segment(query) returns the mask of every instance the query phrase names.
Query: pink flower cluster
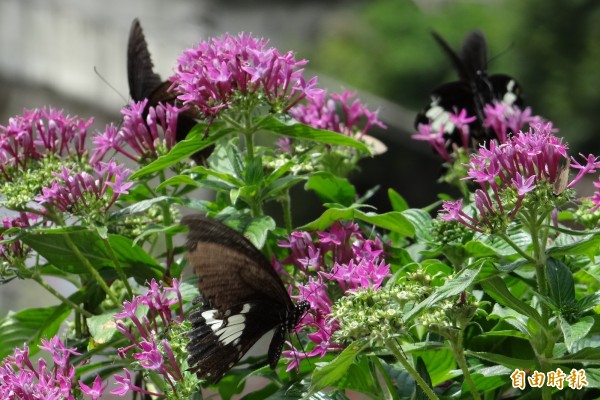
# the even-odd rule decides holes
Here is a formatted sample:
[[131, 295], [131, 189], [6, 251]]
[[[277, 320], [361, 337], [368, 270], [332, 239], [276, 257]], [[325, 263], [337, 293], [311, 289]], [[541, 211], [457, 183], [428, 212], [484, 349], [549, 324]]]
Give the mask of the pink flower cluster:
[[[484, 225], [493, 229], [492, 217], [496, 215], [505, 215], [509, 221], [514, 218], [526, 194], [542, 183], [547, 183], [553, 186], [557, 184], [564, 174], [568, 174], [569, 162], [572, 168], [580, 170], [576, 177], [569, 182], [565, 180], [566, 188], [572, 188], [585, 174], [595, 172], [596, 168], [600, 168], [600, 164], [593, 155], [587, 156], [585, 165], [579, 163], [574, 159], [569, 159], [566, 145], [552, 133], [552, 123], [536, 124], [529, 132], [519, 132], [500, 145], [491, 142], [488, 149], [483, 147], [471, 157], [467, 178], [479, 184], [480, 188], [475, 191], [475, 203], [478, 213], [478, 219], [467, 214], [462, 209], [462, 200], [454, 202], [444, 201], [441, 217], [446, 220], [454, 220], [482, 233]], [[508, 214], [503, 208], [501, 194], [508, 190], [516, 191], [518, 198], [512, 210]]]
[[24, 110], [23, 115], [10, 118], [8, 126], [0, 126], [0, 172], [5, 180], [12, 181], [13, 177], [10, 169], [26, 171], [32, 161], [53, 155], [58, 157], [69, 156], [81, 160], [86, 153], [85, 142], [87, 130], [93, 122], [93, 118], [86, 121], [75, 116], [65, 115], [62, 110], [41, 108], [43, 109]]
[[[12, 257], [23, 259], [26, 257], [28, 251], [21, 241], [16, 240], [10, 243], [4, 243], [0, 244], [0, 258], [4, 259], [9, 265], [12, 264]], [[2, 225], [3, 231], [16, 227], [21, 228], [29, 227], [36, 224], [40, 216], [32, 213], [20, 212], [19, 216], [11, 218], [4, 218], [2, 221]], [[4, 233], [0, 233], [0, 240], [6, 239]]]
[[[300, 104], [289, 110], [291, 116], [300, 122], [318, 129], [323, 129], [341, 133], [347, 136], [355, 137], [360, 140], [363, 135], [374, 125], [384, 128], [386, 127], [378, 118], [377, 112], [373, 112], [367, 109], [356, 97], [356, 93], [349, 91], [345, 91], [342, 93], [332, 93], [330, 96], [324, 91], [316, 94], [304, 104]], [[337, 111], [339, 106], [342, 112], [340, 117]]]
[[241, 33], [237, 36], [226, 35], [199, 43], [196, 47], [186, 51], [179, 57], [175, 75], [171, 78], [175, 92], [180, 93], [179, 98], [186, 104], [191, 104], [198, 108], [205, 118], [213, 119], [221, 110], [230, 106], [234, 101], [236, 94], [246, 95], [256, 93], [263, 94], [267, 102], [278, 111], [285, 112], [305, 97], [311, 97], [322, 90], [316, 88], [316, 76], [305, 82], [302, 67], [308, 62], [304, 60], [296, 61], [293, 52], [282, 54], [274, 47], [267, 47], [269, 41], [255, 38], [249, 34]]
[[[70, 356], [81, 355], [72, 348], [66, 348], [61, 340], [56, 336], [48, 340], [42, 339], [42, 345], [37, 346], [51, 355], [54, 364], [49, 365], [44, 358], [39, 358], [36, 364], [31, 361], [28, 346], [24, 345], [22, 349], [15, 349], [12, 355], [5, 358], [0, 365], [0, 399], [17, 399], [74, 400], [75, 376], [75, 368], [70, 362]], [[81, 388], [84, 393], [88, 393], [88, 387], [80, 381]], [[95, 400], [100, 398], [101, 394], [91, 399]]]
[[[478, 121], [476, 116], [468, 116], [465, 109], [450, 113], [446, 122], [435, 125], [431, 121], [427, 124], [419, 124], [417, 128], [418, 133], [413, 135], [413, 139], [429, 142], [432, 147], [445, 161], [452, 162], [451, 153], [454, 145], [469, 150], [473, 145], [473, 127], [482, 125], [486, 132], [485, 136], [490, 138], [495, 137], [497, 142], [501, 144], [506, 142], [512, 135], [531, 126], [540, 124], [545, 121], [539, 116], [532, 116], [530, 107], [523, 110], [516, 106], [496, 102], [484, 105], [484, 121]], [[490, 139], [485, 146], [489, 146], [492, 141]]]
[[[175, 390], [175, 381], [183, 381], [183, 374], [179, 367], [169, 343], [164, 339], [160, 339], [159, 333], [172, 324], [177, 324], [183, 321], [182, 297], [179, 288], [179, 281], [173, 278], [172, 287], [166, 287], [158, 283], [153, 279], [150, 284], [150, 288], [145, 295], [134, 297], [131, 302], [125, 301], [123, 311], [115, 315], [117, 330], [127, 337], [131, 345], [117, 349], [121, 358], [126, 358], [129, 352], [133, 352], [132, 357], [145, 369], [150, 370], [162, 376], [171, 387]], [[150, 392], [136, 385], [128, 370], [124, 368], [124, 375], [115, 375], [119, 387], [110, 393], [123, 396], [129, 392], [138, 392], [164, 398], [163, 394]], [[145, 307], [148, 311], [139, 319], [140, 307]], [[129, 320], [132, 324], [129, 328], [123, 320]], [[175, 305], [176, 313], [172, 310]]]
[[130, 169], [125, 169], [123, 164], [117, 164], [113, 159], [107, 163], [99, 162], [94, 168], [94, 173], [90, 174], [86, 172], [82, 172], [73, 174], [73, 171], [63, 167], [61, 173], [53, 173], [57, 179], [53, 181], [51, 187], [42, 189], [42, 194], [35, 198], [41, 204], [47, 204], [63, 212], [71, 210], [73, 206], [79, 203], [87, 207], [88, 200], [87, 195], [91, 195], [94, 199], [104, 199], [106, 203], [105, 210], [114, 204], [120, 194], [128, 193], [127, 191], [134, 183], [125, 181], [131, 173]]
[[163, 145], [167, 151], [175, 145], [178, 119], [180, 115], [187, 107], [177, 107], [170, 104], [164, 104], [160, 103], [154, 107], [147, 107], [148, 99], [138, 102], [132, 102], [121, 110], [123, 117], [122, 127], [119, 129], [113, 125], [108, 125], [105, 130], [93, 138], [95, 148], [90, 162], [94, 164], [103, 159], [107, 152], [111, 150], [118, 152], [135, 161], [147, 159], [153, 160], [159, 157], [157, 149], [159, 145]]
[[280, 247], [290, 248], [290, 255], [279, 265], [294, 264], [308, 279], [307, 283], [297, 285], [298, 294], [292, 297], [310, 302], [310, 309], [301, 322], [302, 329], [312, 330], [307, 337], [314, 343], [314, 347], [307, 352], [296, 349], [290, 344], [291, 350], [284, 351], [284, 356], [293, 360], [288, 366], [288, 371], [294, 368], [304, 358], [318, 356], [323, 357], [327, 352], [340, 350], [341, 346], [332, 342], [332, 334], [339, 328], [338, 324], [331, 316], [331, 308], [335, 300], [342, 294], [362, 288], [368, 287], [378, 289], [385, 278], [390, 276], [389, 270], [390, 265], [385, 262], [382, 244], [378, 237], [374, 240], [364, 238], [360, 232], [357, 224], [335, 222], [328, 231], [317, 232], [315, 237], [307, 232], [298, 231], [291, 234], [288, 242], [280, 242]]

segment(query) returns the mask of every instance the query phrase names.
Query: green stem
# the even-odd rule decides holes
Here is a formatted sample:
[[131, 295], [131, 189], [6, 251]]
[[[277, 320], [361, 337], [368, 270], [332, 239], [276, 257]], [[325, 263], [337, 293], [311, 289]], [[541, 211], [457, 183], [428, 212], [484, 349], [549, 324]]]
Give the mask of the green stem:
[[282, 204], [284, 222], [287, 234], [291, 232], [293, 228], [292, 220], [291, 207], [291, 200], [289, 192], [289, 189], [287, 189], [281, 201], [281, 206]]
[[449, 341], [456, 360], [463, 373], [463, 375], [471, 394], [475, 400], [481, 400], [480, 394], [470, 374], [464, 353], [464, 350], [462, 345], [463, 341], [464, 331], [463, 329], [459, 329], [458, 338], [457, 336], [456, 341], [451, 340]]
[[499, 233], [498, 236], [501, 238], [520, 255], [531, 263], [534, 264], [536, 263], [536, 259], [532, 257], [516, 245], [507, 235], [503, 233]]
[[131, 299], [133, 296], [133, 292], [131, 287], [128, 282], [127, 277], [124, 272], [122, 267], [113, 250], [111, 245], [107, 238], [103, 238], [103, 242], [107, 251], [109, 256], [113, 262], [116, 270], [124, 285], [125, 286], [129, 296]]
[[[166, 256], [166, 260], [165, 275], [170, 277], [170, 269], [174, 256], [174, 248], [173, 239], [171, 235], [167, 233], [165, 236]], [[173, 222], [170, 210], [170, 205], [163, 203], [162, 207], [163, 218], [163, 222], [164, 226], [170, 226]], [[160, 178], [162, 184], [166, 179], [164, 170], [160, 172]], [[167, 194], [166, 188], [163, 192], [164, 195], [168, 195]]]
[[[547, 239], [548, 230], [542, 227], [547, 217], [547, 212], [537, 218], [537, 210], [528, 213], [524, 212], [525, 222], [529, 230], [532, 239], [533, 255], [535, 260], [536, 278], [539, 293], [543, 296], [548, 296], [548, 290], [546, 272], [546, 263], [547, 259], [545, 251]], [[554, 340], [546, 335], [546, 344], [543, 350], [543, 354], [539, 353], [535, 345], [534, 347], [539, 364], [542, 371], [546, 372], [550, 370], [550, 366], [547, 359], [552, 357], [554, 346]], [[550, 309], [542, 302], [540, 303], [542, 321], [549, 321], [550, 317]], [[544, 385], [541, 390], [543, 400], [551, 400], [552, 396], [551, 386]], [[543, 331], [547, 332], [547, 327], [543, 327]]]
[[62, 295], [52, 287], [45, 282], [39, 275], [35, 274], [31, 278], [39, 284], [54, 296], [59, 299], [62, 303], [66, 304], [77, 312], [83, 315], [88, 318], [94, 315], [82, 308], [78, 305]]
[[83, 256], [77, 247], [73, 242], [69, 234], [65, 235], [67, 245], [79, 260], [82, 264], [97, 282], [114, 304], [118, 305], [120, 302], [116, 296], [108, 286], [97, 270], [93, 267], [86, 257]]
[[412, 366], [404, 356], [401, 351], [395, 340], [391, 339], [386, 341], [386, 346], [393, 354], [396, 358], [417, 383], [430, 400], [436, 400], [440, 400], [429, 386]]
[[245, 137], [245, 141], [247, 152], [247, 157], [248, 163], [249, 165], [250, 161], [254, 159], [254, 151], [253, 134], [252, 132], [244, 133]]

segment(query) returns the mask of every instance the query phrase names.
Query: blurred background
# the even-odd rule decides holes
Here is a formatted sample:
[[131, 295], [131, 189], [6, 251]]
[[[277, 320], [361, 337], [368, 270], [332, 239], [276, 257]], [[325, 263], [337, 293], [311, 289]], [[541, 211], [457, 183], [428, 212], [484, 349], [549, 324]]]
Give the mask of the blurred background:
[[[49, 105], [83, 117], [95, 117], [95, 129], [103, 129], [106, 123], [119, 120], [119, 110], [127, 102], [126, 47], [131, 21], [138, 16], [144, 29], [156, 70], [165, 78], [170, 75], [178, 55], [186, 48], [210, 36], [246, 31], [267, 38], [281, 51], [294, 50], [299, 58], [309, 59], [309, 75], [318, 75], [322, 85], [332, 91], [352, 88], [371, 109], [379, 109], [381, 118], [389, 129], [372, 132], [390, 148], [386, 154], [363, 162], [361, 171], [351, 178], [362, 195], [376, 185], [381, 185], [372, 200], [381, 213], [388, 210], [387, 188], [392, 187], [407, 199], [411, 207], [422, 207], [437, 201], [437, 193], [451, 190], [436, 183], [440, 170], [440, 162], [427, 145], [410, 139], [415, 114], [428, 103], [430, 91], [440, 84], [457, 78], [449, 61], [432, 39], [431, 30], [438, 31], [456, 50], [469, 30], [481, 28], [488, 39], [489, 73], [505, 73], [517, 79], [533, 112], [553, 121], [571, 147], [571, 153], [600, 153], [600, 0], [462, 0], [328, 0], [265, 0], [261, 1], [239, 0], [128, 0], [0, 0], [0, 125], [5, 125], [10, 117], [21, 113], [23, 109]], [[11, 309], [40, 305], [40, 298], [19, 295], [16, 282], [0, 289], [0, 316]], [[308, 208], [314, 206], [308, 201], [303, 203]]]

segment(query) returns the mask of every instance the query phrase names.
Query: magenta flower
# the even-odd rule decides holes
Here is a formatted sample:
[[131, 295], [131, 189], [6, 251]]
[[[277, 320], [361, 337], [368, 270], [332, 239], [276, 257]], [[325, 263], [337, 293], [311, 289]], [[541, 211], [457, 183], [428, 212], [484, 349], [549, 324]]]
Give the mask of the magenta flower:
[[92, 165], [102, 160], [108, 151], [112, 150], [138, 162], [146, 159], [153, 160], [159, 157], [161, 146], [166, 151], [170, 150], [176, 143], [176, 132], [179, 115], [187, 109], [187, 107], [179, 108], [170, 104], [164, 105], [160, 103], [154, 107], [145, 108], [149, 100], [145, 99], [139, 102], [132, 102], [121, 110], [123, 117], [123, 123], [120, 129], [112, 125], [108, 125], [104, 131], [96, 135], [93, 139], [95, 147], [91, 160]]
[[413, 134], [412, 138], [415, 140], [426, 141], [433, 147], [434, 151], [438, 153], [445, 161], [449, 162], [453, 161], [447, 149], [449, 143], [446, 137], [446, 134], [442, 126], [436, 130], [431, 124], [419, 124], [417, 130], [418, 128], [418, 134]]
[[24, 110], [23, 115], [10, 118], [7, 126], [0, 126], [0, 172], [5, 180], [12, 181], [15, 175], [8, 169], [25, 171], [33, 162], [52, 155], [60, 158], [69, 156], [80, 161], [86, 154], [85, 141], [88, 130], [94, 119], [84, 120], [74, 116], [65, 115], [62, 110], [58, 110], [51, 108], [41, 108], [43, 109]]
[[469, 149], [473, 148], [474, 143], [481, 142], [481, 137], [472, 137], [483, 128], [486, 138], [495, 138], [495, 140], [487, 140], [483, 145], [489, 147], [495, 142], [501, 144], [506, 143], [516, 132], [527, 130], [531, 127], [544, 123], [544, 119], [538, 116], [532, 116], [530, 107], [522, 111], [518, 106], [495, 102], [484, 106], [484, 118], [482, 122], [475, 116], [468, 116], [465, 109], [451, 113], [440, 111], [448, 114], [443, 118], [438, 116], [435, 120], [425, 124], [418, 124], [417, 129], [418, 133], [413, 135], [413, 139], [429, 142], [436, 152], [446, 161], [452, 161], [449, 152], [453, 152], [455, 147]]
[[39, 345], [40, 349], [49, 352], [55, 362], [50, 367], [43, 358], [38, 359], [36, 366], [31, 361], [29, 357], [29, 349], [26, 344], [20, 349], [15, 349], [12, 355], [5, 358], [0, 364], [0, 399], [59, 399], [74, 400], [75, 370], [69, 359], [71, 355], [79, 355], [74, 348], [66, 348], [60, 339], [56, 337], [44, 342], [44, 345]]
[[94, 173], [81, 172], [75, 174], [64, 166], [60, 173], [53, 173], [57, 179], [53, 181], [51, 187], [42, 189], [42, 194], [34, 199], [41, 204], [46, 204], [53, 207], [62, 212], [72, 212], [75, 206], [87, 208], [91, 206], [90, 199], [101, 200], [103, 210], [110, 208], [121, 194], [127, 193], [133, 183], [124, 181], [132, 172], [122, 164], [117, 164], [113, 159], [107, 163], [100, 162], [94, 168]]
[[487, 128], [496, 136], [498, 143], [504, 143], [514, 134], [520, 131], [525, 130], [536, 125], [544, 123], [544, 119], [539, 116], [531, 116], [531, 108], [527, 107], [524, 111], [515, 105], [511, 105], [495, 102], [484, 106], [484, 112], [485, 118], [482, 125]]
[[292, 52], [282, 54], [274, 47], [267, 47], [268, 41], [255, 38], [249, 34], [242, 33], [237, 36], [226, 35], [199, 43], [196, 47], [185, 51], [179, 58], [175, 76], [171, 78], [174, 90], [180, 94], [179, 99], [198, 108], [205, 118], [212, 119], [235, 102], [236, 95], [263, 95], [267, 103], [278, 112], [285, 112], [306, 97], [310, 98], [322, 90], [315, 88], [316, 76], [307, 81], [302, 77], [305, 60], [296, 61]]
[[[25, 212], [20, 212], [17, 217], [9, 218], [4, 218], [2, 221], [2, 232], [0, 232], [0, 240], [4, 240], [9, 238], [4, 233], [4, 231], [13, 228], [24, 228], [33, 226], [38, 224], [40, 217], [39, 215]], [[14, 242], [0, 243], [0, 257], [9, 263], [9, 265], [13, 263], [13, 258], [25, 259], [30, 249], [23, 245], [22, 241], [16, 240]]]
[[297, 294], [291, 297], [310, 302], [310, 310], [303, 318], [298, 329], [310, 331], [307, 335], [313, 345], [305, 353], [294, 348], [284, 352], [284, 356], [292, 360], [287, 370], [294, 368], [302, 359], [316, 356], [323, 357], [327, 352], [339, 351], [342, 347], [331, 339], [333, 333], [339, 328], [339, 324], [331, 315], [334, 300], [351, 291], [367, 288], [378, 289], [385, 278], [390, 276], [390, 265], [383, 259], [383, 245], [378, 238], [371, 240], [363, 237], [357, 224], [336, 222], [328, 230], [311, 235], [307, 232], [292, 232], [288, 241], [280, 242], [280, 246], [290, 248], [290, 255], [281, 263], [295, 265], [305, 277], [297, 280], [305, 283], [296, 285]]
[[87, 386], [83, 381], [79, 380], [79, 385], [83, 393], [89, 395], [91, 398], [91, 400], [96, 400], [101, 398], [105, 390], [108, 385], [108, 382], [102, 387], [102, 380], [100, 376], [101, 375], [97, 375], [93, 382], [92, 387]]
[[[564, 173], [564, 168], [569, 168], [569, 157], [567, 153], [567, 145], [554, 135], [551, 123], [535, 125], [529, 132], [519, 132], [508, 139], [505, 144], [497, 145], [492, 142], [488, 148], [481, 147], [471, 158], [467, 179], [477, 183], [480, 187], [475, 193], [474, 199], [478, 217], [470, 216], [463, 211], [461, 202], [444, 202], [440, 215], [442, 219], [456, 221], [478, 232], [485, 231], [484, 226], [492, 230], [496, 228], [497, 217], [504, 216], [503, 201], [505, 192], [512, 191], [517, 195], [516, 202], [512, 202], [512, 207], [504, 222], [510, 222], [516, 215], [526, 195], [543, 184], [552, 189]], [[600, 164], [593, 155], [588, 155], [585, 165], [577, 163], [573, 158], [572, 167], [580, 170], [577, 176], [566, 186], [571, 189], [586, 173], [594, 173]]]
[[[304, 104], [300, 104], [289, 110], [291, 116], [300, 122], [318, 129], [323, 129], [341, 133], [347, 136], [354, 137], [360, 140], [374, 124], [382, 128], [386, 127], [378, 118], [377, 112], [372, 112], [365, 107], [356, 97], [356, 93], [349, 91], [345, 91], [342, 93], [334, 93], [327, 97], [327, 92], [323, 91], [314, 95]], [[341, 116], [337, 111], [338, 107], [341, 108]]]
[[592, 203], [594, 204], [590, 210], [590, 212], [594, 212], [600, 208], [600, 180], [597, 181], [593, 183], [596, 190], [595, 191], [593, 195], [589, 198]]
[[596, 171], [600, 166], [600, 162], [596, 156], [590, 154], [586, 157], [580, 154], [586, 161], [586, 165], [579, 164], [572, 156], [570, 167], [579, 170], [577, 175], [566, 187], [571, 188], [582, 179], [584, 175], [592, 173], [596, 173]]
[[[129, 302], [125, 300], [123, 311], [115, 315], [117, 330], [127, 337], [130, 342], [127, 346], [118, 349], [118, 353], [122, 358], [126, 358], [128, 353], [132, 353], [132, 357], [137, 360], [142, 368], [153, 371], [161, 375], [170, 386], [174, 387], [176, 381], [183, 381], [183, 375], [179, 367], [169, 343], [159, 337], [170, 325], [180, 323], [183, 319], [182, 298], [179, 289], [179, 283], [178, 279], [173, 279], [172, 287], [166, 287], [158, 283], [153, 279], [150, 284], [150, 288], [145, 295], [136, 296]], [[142, 393], [148, 393], [135, 386], [128, 386], [131, 382], [127, 370], [126, 376], [117, 378], [121, 386], [110, 393], [123, 395], [129, 391], [138, 391]], [[148, 310], [142, 317], [138, 317], [141, 306]], [[125, 324], [128, 319], [132, 324]]]

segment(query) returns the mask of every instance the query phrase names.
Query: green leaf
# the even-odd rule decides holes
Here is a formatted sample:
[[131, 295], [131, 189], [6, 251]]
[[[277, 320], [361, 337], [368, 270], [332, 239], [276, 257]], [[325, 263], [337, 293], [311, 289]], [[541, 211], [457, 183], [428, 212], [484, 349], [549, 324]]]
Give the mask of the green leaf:
[[[517, 254], [516, 250], [511, 247], [506, 241], [495, 236], [484, 236], [479, 240], [470, 242], [466, 244], [466, 248], [474, 255], [479, 256], [493, 256], [491, 255], [508, 257]], [[531, 237], [527, 232], [520, 230], [511, 230], [508, 235], [514, 244], [521, 249], [526, 250], [531, 244]]]
[[[113, 259], [109, 254], [105, 243], [96, 230], [84, 230], [77, 227], [59, 228], [38, 229], [34, 231], [30, 231], [20, 239], [36, 251], [50, 263], [61, 268], [65, 272], [77, 274], [84, 274], [89, 271], [83, 266], [83, 262], [67, 244], [67, 240], [71, 241], [85, 259], [97, 270], [115, 267]], [[126, 269], [130, 276], [135, 277], [138, 282], [143, 282], [150, 279], [162, 277], [162, 267], [140, 247], [136, 245], [128, 238], [118, 235], [111, 234], [108, 238], [108, 242], [121, 266]], [[116, 272], [112, 270], [112, 275], [104, 278], [113, 280], [117, 277]]]
[[446, 348], [442, 348], [440, 349], [431, 349], [424, 351], [417, 351], [413, 353], [417, 358], [422, 360], [427, 371], [428, 377], [427, 381], [432, 388], [454, 377], [453, 371], [456, 369], [456, 362], [450, 349]]
[[78, 274], [84, 273], [87, 271], [83, 266], [81, 261], [66, 244], [67, 235], [74, 244], [91, 265], [98, 269], [112, 265], [112, 261], [108, 256], [101, 238], [97, 232], [83, 229], [78, 227], [72, 227], [68, 229], [60, 228], [39, 229], [28, 232], [20, 239], [52, 264], [56, 266], [60, 266], [66, 272]]
[[517, 369], [525, 370], [526, 369], [536, 369], [536, 361], [533, 359], [519, 359], [498, 354], [486, 352], [480, 352], [466, 351], [465, 354], [472, 356], [504, 366], [512, 370]]
[[301, 175], [299, 176], [286, 176], [278, 179], [268, 184], [263, 190], [261, 197], [266, 200], [270, 199], [277, 196], [282, 192], [288, 189], [294, 185], [299, 182], [307, 179], [307, 177]]
[[424, 242], [433, 240], [431, 233], [432, 223], [432, 219], [430, 214], [420, 209], [408, 209], [403, 211], [402, 210], [402, 215], [407, 218], [407, 220], [411, 222], [414, 228], [417, 241]]
[[560, 358], [554, 360], [555, 363], [566, 363], [564, 362], [573, 363], [592, 363], [597, 364], [600, 360], [600, 348], [591, 348], [587, 347], [580, 350], [573, 354], [567, 355]]
[[222, 380], [218, 384], [218, 391], [221, 399], [226, 400], [230, 400], [233, 396], [238, 394], [242, 392], [244, 388], [245, 379], [244, 375], [231, 373], [224, 376]]
[[336, 384], [336, 388], [341, 389], [347, 389], [362, 393], [373, 399], [381, 397], [381, 389], [375, 382], [377, 378], [374, 378], [375, 370], [371, 370], [370, 356], [369, 358], [359, 354], [355, 359], [341, 379]]
[[[55, 335], [58, 331], [62, 323], [67, 317], [71, 313], [71, 309], [62, 303], [61, 305], [44, 308], [32, 308], [23, 310], [15, 313], [11, 312], [6, 316], [0, 320], [0, 359], [2, 359], [11, 353], [15, 348], [22, 347], [24, 343], [33, 344], [38, 343], [41, 338], [49, 338]], [[31, 353], [37, 352], [37, 347], [31, 347]]]
[[573, 255], [584, 255], [593, 260], [596, 253], [597, 253], [600, 246], [600, 234], [593, 234], [595, 235], [588, 236], [576, 242], [567, 245], [555, 247], [551, 248], [547, 250], [547, 254], [552, 256]]
[[249, 240], [260, 250], [265, 244], [268, 233], [276, 228], [276, 222], [269, 216], [252, 217], [248, 214], [242, 214], [237, 213], [218, 218], [222, 222], [233, 229], [239, 232]]
[[388, 387], [383, 389], [392, 392], [386, 399], [392, 398], [393, 399], [404, 399], [411, 398], [414, 390], [415, 381], [411, 375], [403, 369], [396, 368], [377, 357], [372, 357], [385, 381]]
[[242, 233], [258, 248], [261, 249], [264, 245], [266, 241], [268, 233], [272, 231], [276, 228], [276, 224], [274, 220], [269, 216], [259, 216], [261, 217], [256, 217], [251, 220]]
[[[477, 388], [481, 393], [489, 392], [500, 387], [504, 386], [509, 378], [507, 376], [514, 371], [501, 365], [490, 367], [478, 368], [472, 372], [471, 377]], [[471, 391], [465, 381], [462, 385], [462, 393], [468, 393]]]
[[169, 178], [164, 181], [156, 187], [156, 190], [160, 192], [168, 187], [173, 186], [173, 187], [185, 185], [191, 187], [199, 187], [200, 183], [192, 178], [187, 174], [183, 174], [181, 175], [177, 175]]
[[348, 399], [342, 391], [337, 390], [325, 392], [319, 392], [308, 394], [308, 388], [305, 382], [297, 382], [291, 385], [282, 387], [279, 391], [268, 397], [269, 400], [341, 400], [346, 400]]
[[[109, 236], [109, 243], [117, 259], [128, 275], [134, 277], [139, 282], [143, 282], [151, 280], [152, 278], [161, 279], [163, 275], [163, 267], [141, 247], [134, 244], [132, 240], [126, 237], [119, 235], [113, 234]], [[178, 225], [173, 226], [179, 229]], [[112, 267], [112, 258], [110, 264]]]
[[371, 154], [369, 148], [363, 143], [350, 137], [335, 132], [317, 129], [290, 119], [284, 122], [273, 116], [269, 116], [260, 121], [260, 127], [275, 134], [290, 137], [295, 139], [315, 141], [327, 144], [353, 147], [367, 154]]
[[179, 162], [188, 158], [195, 153], [213, 144], [222, 137], [235, 131], [222, 122], [218, 121], [208, 127], [209, 133], [208, 138], [201, 140], [207, 129], [207, 124], [197, 124], [188, 134], [185, 140], [179, 142], [172, 148], [168, 154], [162, 156], [134, 173], [130, 176], [129, 180], [136, 180], [152, 173], [163, 170]]
[[[421, 357], [417, 357], [415, 365], [415, 368], [418, 374], [425, 382], [428, 387], [432, 388], [432, 382], [427, 368], [424, 361]], [[420, 385], [415, 383], [415, 400], [424, 400], [429, 399], [423, 390]]]
[[264, 169], [262, 163], [262, 157], [255, 157], [248, 163], [244, 172], [244, 181], [246, 185], [257, 185], [263, 182], [264, 178]]
[[93, 316], [86, 319], [87, 324], [90, 333], [96, 343], [101, 344], [107, 343], [113, 336], [116, 331], [117, 333], [116, 324], [114, 318], [115, 311], [111, 311], [103, 314]]
[[345, 208], [336, 208], [328, 208], [320, 217], [298, 229], [307, 230], [325, 230], [336, 221], [343, 220], [351, 221], [355, 219], [358, 219], [376, 226], [411, 237], [414, 235], [415, 229], [408, 219], [401, 213], [395, 211], [382, 214], [378, 214], [373, 212], [363, 212], [353, 207]]
[[575, 344], [582, 339], [589, 333], [592, 328], [594, 324], [594, 319], [590, 316], [585, 316], [575, 323], [571, 325], [567, 322], [564, 318], [560, 317], [560, 326], [563, 333], [565, 344], [569, 352], [572, 353]]
[[115, 219], [125, 217], [123, 216], [135, 215], [146, 211], [153, 206], [164, 202], [166, 204], [182, 204], [182, 201], [180, 199], [168, 196], [159, 196], [151, 199], [140, 201], [130, 206], [124, 208], [118, 211], [111, 214], [111, 218]]
[[483, 242], [479, 240], [471, 240], [465, 244], [465, 248], [471, 256], [480, 257], [498, 256], [499, 254], [496, 249]]
[[493, 331], [485, 332], [481, 334], [478, 336], [479, 338], [492, 337], [513, 337], [526, 340], [529, 340], [530, 336], [530, 335], [527, 334], [516, 330], [503, 330], [499, 331]]
[[454, 278], [447, 281], [444, 285], [439, 287], [427, 298], [413, 307], [408, 313], [404, 315], [403, 320], [407, 322], [420, 311], [425, 308], [430, 307], [440, 301], [450, 297], [458, 295], [467, 289], [472, 283], [482, 267], [483, 263], [477, 263], [479, 264], [474, 264], [460, 271]]
[[244, 185], [244, 182], [236, 176], [228, 172], [224, 172], [216, 170], [211, 168], [207, 168], [202, 166], [197, 166], [192, 168], [192, 172], [202, 173], [203, 174], [217, 179], [231, 186], [236, 187], [240, 187]]
[[338, 203], [345, 206], [349, 206], [354, 203], [356, 192], [355, 188], [347, 179], [338, 177], [328, 172], [321, 172], [311, 175], [305, 185], [305, 189], [314, 191], [323, 202]]
[[550, 296], [559, 309], [562, 309], [568, 306], [572, 306], [575, 302], [575, 286], [572, 272], [570, 271], [569, 267], [560, 261], [551, 257], [547, 259], [546, 267], [548, 284], [550, 289]]
[[499, 303], [516, 311], [519, 313], [524, 315], [535, 321], [540, 327], [545, 327], [545, 323], [537, 311], [511, 294], [503, 280], [498, 277], [493, 277], [480, 283], [486, 293]]
[[404, 198], [397, 192], [392, 188], [388, 188], [388, 197], [390, 201], [393, 211], [396, 211], [401, 212], [406, 210], [409, 208], [408, 204]]
[[364, 347], [355, 343], [350, 345], [339, 354], [335, 359], [328, 363], [316, 367], [313, 372], [311, 379], [311, 384], [308, 395], [311, 395], [327, 387], [334, 386], [345, 377], [350, 367], [354, 362], [356, 357], [360, 354]]
[[600, 292], [596, 292], [596, 293], [591, 294], [584, 297], [577, 302], [576, 307], [577, 311], [581, 313], [585, 312], [594, 307], [600, 304]]

